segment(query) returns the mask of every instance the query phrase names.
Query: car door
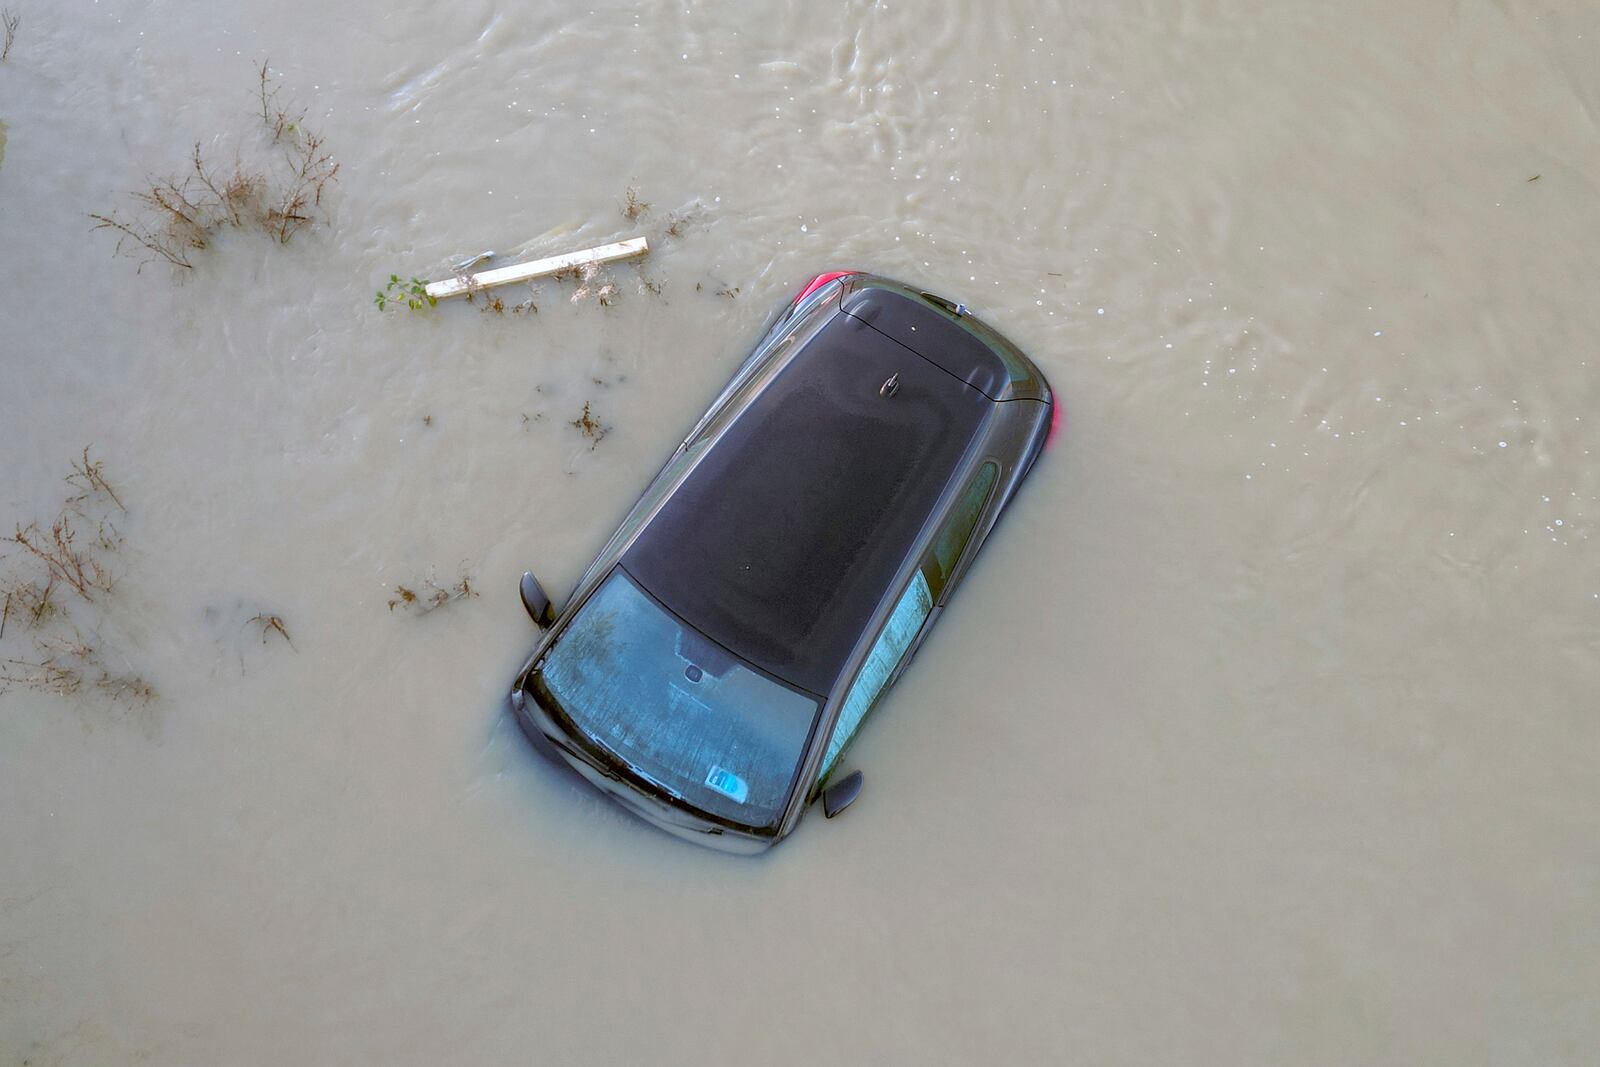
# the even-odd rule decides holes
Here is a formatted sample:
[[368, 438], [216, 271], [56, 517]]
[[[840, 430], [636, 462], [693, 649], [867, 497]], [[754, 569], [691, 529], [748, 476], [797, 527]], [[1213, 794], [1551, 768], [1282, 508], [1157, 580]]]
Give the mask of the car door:
[[819, 771], [816, 786], [822, 785], [882, 694], [898, 678], [929, 631], [954, 587], [956, 576], [992, 494], [999, 472], [998, 464], [988, 460], [970, 480], [957, 499], [933, 543], [900, 596], [856, 676], [844, 700]]

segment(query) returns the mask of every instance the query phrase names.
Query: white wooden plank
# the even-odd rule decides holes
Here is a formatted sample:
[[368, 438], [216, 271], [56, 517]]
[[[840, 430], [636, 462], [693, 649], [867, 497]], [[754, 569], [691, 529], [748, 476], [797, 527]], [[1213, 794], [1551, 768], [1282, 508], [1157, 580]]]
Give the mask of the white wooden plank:
[[426, 294], [439, 300], [470, 292], [525, 281], [588, 265], [599, 265], [628, 259], [647, 254], [649, 250], [647, 238], [639, 237], [597, 247], [489, 270], [463, 277], [459, 276], [431, 282], [426, 285]]

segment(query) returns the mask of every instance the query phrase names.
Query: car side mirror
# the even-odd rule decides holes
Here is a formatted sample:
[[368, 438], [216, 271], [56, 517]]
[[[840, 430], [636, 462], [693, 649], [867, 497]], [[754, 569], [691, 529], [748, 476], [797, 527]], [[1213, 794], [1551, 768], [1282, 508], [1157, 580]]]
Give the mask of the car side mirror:
[[857, 770], [830, 784], [823, 792], [822, 799], [825, 816], [831, 819], [843, 811], [860, 795], [864, 782], [864, 777], [861, 771]]
[[534, 623], [542, 629], [547, 628], [553, 624], [555, 617], [553, 606], [541, 585], [532, 572], [525, 572], [520, 581], [520, 593], [523, 606]]

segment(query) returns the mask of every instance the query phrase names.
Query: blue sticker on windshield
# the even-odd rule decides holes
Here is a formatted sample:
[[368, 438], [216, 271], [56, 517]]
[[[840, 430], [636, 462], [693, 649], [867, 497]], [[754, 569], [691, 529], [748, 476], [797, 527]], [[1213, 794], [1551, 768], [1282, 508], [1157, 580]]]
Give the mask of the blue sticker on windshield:
[[741, 804], [745, 802], [748, 796], [748, 785], [742, 778], [730, 771], [713, 765], [705, 780], [705, 784]]

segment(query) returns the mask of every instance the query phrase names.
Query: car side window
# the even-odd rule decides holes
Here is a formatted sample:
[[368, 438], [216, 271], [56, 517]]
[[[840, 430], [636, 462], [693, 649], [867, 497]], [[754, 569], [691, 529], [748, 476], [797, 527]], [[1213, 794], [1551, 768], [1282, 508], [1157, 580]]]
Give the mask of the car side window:
[[828, 774], [922, 627], [933, 606], [933, 596], [924, 573], [918, 570], [893, 610], [885, 627], [869, 654], [844, 702], [819, 773], [819, 781]]
[[984, 464], [962, 494], [934, 545], [924, 566], [935, 601], [942, 601], [991, 493], [998, 474], [998, 465], [991, 461]]
[[944, 594], [970, 540], [997, 478], [998, 466], [991, 461], [983, 466], [962, 494], [929, 552], [894, 608], [846, 697], [818, 775], [819, 782], [831, 772], [839, 757], [919, 633], [936, 603]]

